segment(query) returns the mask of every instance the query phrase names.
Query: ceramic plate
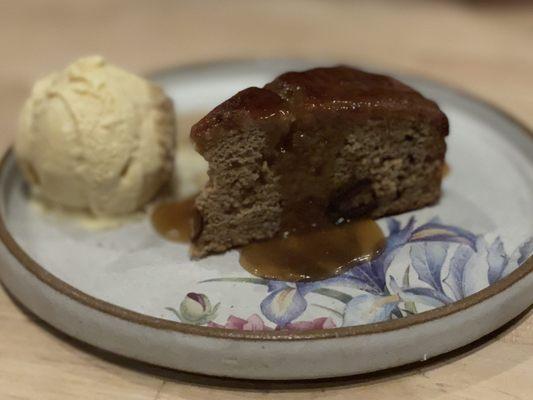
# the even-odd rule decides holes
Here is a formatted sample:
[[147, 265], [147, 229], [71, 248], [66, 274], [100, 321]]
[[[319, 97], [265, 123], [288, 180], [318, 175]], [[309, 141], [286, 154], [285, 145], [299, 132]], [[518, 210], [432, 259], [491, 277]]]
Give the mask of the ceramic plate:
[[[451, 126], [447, 156], [450, 172], [443, 182], [443, 196], [438, 205], [377, 221], [389, 239], [384, 253], [372, 262], [325, 281], [299, 284], [264, 280], [250, 275], [239, 266], [236, 251], [191, 262], [185, 245], [167, 242], [154, 232], [146, 216], [112, 229], [94, 231], [42, 212], [31, 205], [11, 152], [3, 159], [0, 174], [1, 277], [6, 287], [35, 314], [67, 334], [106, 350], [159, 365], [198, 373], [254, 379], [306, 379], [348, 375], [383, 369], [433, 357], [469, 343], [510, 320], [533, 303], [533, 140], [530, 132], [499, 111], [468, 96], [435, 83], [417, 78], [398, 77], [438, 102], [449, 117]], [[279, 61], [218, 63], [172, 69], [154, 77], [174, 99], [180, 121], [203, 113], [239, 90], [252, 85], [262, 85], [283, 71], [311, 67], [311, 62]], [[187, 163], [181, 163], [182, 172], [187, 172]]]

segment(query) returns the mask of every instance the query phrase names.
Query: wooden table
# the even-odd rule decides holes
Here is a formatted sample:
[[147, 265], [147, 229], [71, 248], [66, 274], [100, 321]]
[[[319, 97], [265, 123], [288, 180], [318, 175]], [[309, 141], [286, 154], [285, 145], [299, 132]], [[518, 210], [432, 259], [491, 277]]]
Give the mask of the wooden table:
[[[62, 0], [35, 1], [19, 0], [0, 3], [0, 47], [2, 54], [0, 65], [0, 145], [3, 150], [12, 142], [18, 111], [34, 80], [84, 54], [100, 53], [119, 65], [141, 73], [168, 66], [207, 60], [250, 57], [317, 57], [425, 75], [468, 90], [502, 107], [532, 127], [533, 125], [533, 6], [484, 5], [479, 1], [276, 1], [124, 1], [96, 0], [81, 2]], [[229, 381], [174, 372], [130, 361], [96, 350], [67, 338], [24, 311], [4, 291], [0, 290], [0, 399], [140, 399], [238, 399], [251, 398], [300, 399], [470, 399], [533, 399], [533, 313], [526, 314], [506, 328], [477, 344], [430, 362], [377, 374], [325, 382], [284, 384]]]

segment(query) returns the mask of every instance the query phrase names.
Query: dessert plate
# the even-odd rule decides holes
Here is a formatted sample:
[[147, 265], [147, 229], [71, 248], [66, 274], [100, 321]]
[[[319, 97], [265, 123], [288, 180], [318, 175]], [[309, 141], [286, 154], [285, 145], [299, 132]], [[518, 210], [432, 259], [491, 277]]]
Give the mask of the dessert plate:
[[[241, 378], [290, 380], [331, 377], [363, 373], [423, 360], [452, 350], [477, 339], [511, 320], [533, 303], [533, 137], [528, 130], [495, 108], [439, 84], [414, 77], [398, 77], [438, 102], [451, 121], [447, 158], [450, 171], [443, 184], [443, 196], [438, 205], [377, 221], [388, 237], [387, 248], [377, 259], [329, 280], [308, 283], [293, 283], [264, 280], [250, 275], [239, 266], [236, 251], [191, 262], [184, 244], [168, 242], [154, 232], [147, 215], [115, 228], [99, 230], [83, 228], [77, 222], [40, 211], [32, 205], [11, 152], [6, 153], [0, 169], [0, 276], [6, 288], [36, 315], [69, 335], [106, 350], [146, 362], [191, 372]], [[174, 99], [179, 120], [193, 119], [244, 87], [262, 85], [283, 71], [314, 66], [308, 62], [280, 60], [212, 63], [173, 69], [153, 76]], [[189, 173], [186, 161], [179, 164], [182, 173]]]

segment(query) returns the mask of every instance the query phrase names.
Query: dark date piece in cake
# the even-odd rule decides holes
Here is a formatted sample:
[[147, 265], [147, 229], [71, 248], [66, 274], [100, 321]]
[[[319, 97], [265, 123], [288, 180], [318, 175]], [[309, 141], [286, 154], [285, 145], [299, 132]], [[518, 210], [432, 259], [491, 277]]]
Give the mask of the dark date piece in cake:
[[305, 230], [360, 217], [376, 218], [420, 208], [436, 202], [439, 198], [449, 121], [436, 103], [395, 79], [343, 66], [284, 73], [263, 88], [247, 88], [218, 106], [192, 128], [191, 137], [197, 150], [209, 163], [209, 182], [196, 200], [197, 226], [193, 240], [192, 255], [198, 257], [280, 235]]

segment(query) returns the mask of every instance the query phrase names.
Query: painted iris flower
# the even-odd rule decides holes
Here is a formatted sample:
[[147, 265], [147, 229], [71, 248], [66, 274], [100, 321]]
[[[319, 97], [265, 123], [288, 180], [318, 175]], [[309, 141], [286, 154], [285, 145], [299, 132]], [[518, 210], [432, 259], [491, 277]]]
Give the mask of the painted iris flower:
[[[225, 324], [213, 323], [218, 305], [211, 307], [206, 295], [186, 296], [184, 304], [192, 310], [189, 314], [185, 312], [175, 313], [184, 322], [244, 330], [293, 329], [328, 329], [337, 325], [331, 317], [322, 317], [306, 321], [297, 321], [309, 307], [307, 296], [311, 294], [324, 296], [338, 302], [343, 312], [321, 306], [341, 320], [344, 327], [378, 322], [394, 318], [400, 318], [458, 301], [492, 284], [512, 272], [533, 253], [533, 237], [523, 243], [508, 256], [500, 237], [495, 238], [489, 245], [484, 237], [458, 227], [444, 224], [435, 218], [417, 227], [413, 216], [404, 226], [395, 218], [387, 219], [388, 235], [386, 246], [380, 255], [371, 261], [357, 266], [338, 276], [315, 282], [286, 282], [248, 277], [210, 279], [199, 283], [216, 282], [235, 282], [260, 285], [266, 287], [266, 295], [258, 306], [258, 313], [243, 319], [231, 314]], [[400, 253], [407, 257], [407, 264], [402, 271], [391, 271], [391, 266]], [[274, 325], [269, 327], [263, 318]]]

